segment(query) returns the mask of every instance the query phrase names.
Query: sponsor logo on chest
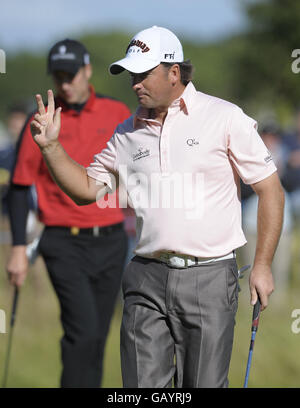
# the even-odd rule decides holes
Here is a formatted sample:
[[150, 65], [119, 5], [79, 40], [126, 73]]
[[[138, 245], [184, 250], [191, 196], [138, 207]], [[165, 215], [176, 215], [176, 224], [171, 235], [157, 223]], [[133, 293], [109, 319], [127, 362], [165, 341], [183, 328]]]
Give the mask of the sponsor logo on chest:
[[133, 161], [134, 161], [144, 158], [148, 156], [150, 156], [150, 149], [148, 148], [139, 148], [137, 153], [132, 154]]
[[194, 138], [190, 138], [186, 140], [187, 145], [191, 147], [196, 146], [194, 145], [199, 145], [199, 141]]

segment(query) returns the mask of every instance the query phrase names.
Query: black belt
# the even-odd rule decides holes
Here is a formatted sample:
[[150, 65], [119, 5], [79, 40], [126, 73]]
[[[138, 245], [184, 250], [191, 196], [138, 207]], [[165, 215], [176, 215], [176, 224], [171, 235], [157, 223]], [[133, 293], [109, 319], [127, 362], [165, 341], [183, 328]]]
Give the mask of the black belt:
[[81, 228], [74, 226], [70, 227], [54, 226], [46, 226], [45, 229], [50, 230], [64, 231], [73, 236], [84, 235], [91, 235], [95, 237], [107, 236], [114, 232], [118, 231], [123, 229], [123, 223], [117, 223], [119, 224], [115, 224], [107, 226], [102, 227], [98, 226], [96, 226], [89, 228]]

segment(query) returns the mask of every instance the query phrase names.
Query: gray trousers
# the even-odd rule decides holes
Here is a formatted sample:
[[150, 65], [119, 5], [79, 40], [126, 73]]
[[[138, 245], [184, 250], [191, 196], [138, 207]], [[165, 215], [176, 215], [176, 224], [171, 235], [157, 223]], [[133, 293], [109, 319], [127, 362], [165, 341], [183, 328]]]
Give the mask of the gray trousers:
[[186, 387], [194, 388], [207, 387], [228, 387], [227, 379], [232, 349], [235, 320], [238, 302], [238, 271], [235, 259], [223, 260], [209, 264], [182, 269], [173, 269], [166, 265], [157, 261], [135, 256], [126, 268], [123, 280], [124, 309], [121, 330], [121, 362], [123, 383], [124, 387], [160, 388], [171, 387], [174, 378], [174, 386], [179, 388]]

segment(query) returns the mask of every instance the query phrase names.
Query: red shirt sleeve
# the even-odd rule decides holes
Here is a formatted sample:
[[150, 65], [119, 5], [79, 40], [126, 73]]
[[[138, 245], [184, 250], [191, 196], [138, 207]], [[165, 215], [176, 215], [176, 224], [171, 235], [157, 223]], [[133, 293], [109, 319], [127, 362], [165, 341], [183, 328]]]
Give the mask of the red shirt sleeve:
[[30, 130], [30, 123], [33, 117], [30, 117], [25, 126], [20, 136], [17, 149], [15, 166], [13, 170], [12, 181], [14, 184], [25, 185], [30, 185], [34, 184], [39, 171], [42, 159], [42, 155], [39, 148], [33, 139]]

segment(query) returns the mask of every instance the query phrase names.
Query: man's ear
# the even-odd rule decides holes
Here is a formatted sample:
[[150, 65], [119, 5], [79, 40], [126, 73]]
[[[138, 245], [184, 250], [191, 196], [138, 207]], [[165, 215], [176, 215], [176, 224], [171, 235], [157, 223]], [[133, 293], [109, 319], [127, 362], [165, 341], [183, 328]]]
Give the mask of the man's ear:
[[171, 80], [171, 82], [173, 86], [177, 84], [176, 83], [180, 82], [181, 77], [180, 72], [180, 68], [178, 64], [175, 64], [171, 66], [169, 70], [169, 76]]

